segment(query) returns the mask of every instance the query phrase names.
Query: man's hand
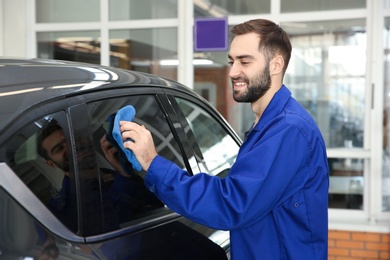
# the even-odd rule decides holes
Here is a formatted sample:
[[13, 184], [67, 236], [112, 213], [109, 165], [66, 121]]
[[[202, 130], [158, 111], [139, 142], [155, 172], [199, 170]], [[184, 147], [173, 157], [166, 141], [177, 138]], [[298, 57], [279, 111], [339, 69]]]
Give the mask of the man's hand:
[[54, 260], [58, 258], [59, 256], [59, 250], [57, 246], [56, 245], [54, 237], [53, 237], [49, 234], [47, 234], [48, 236], [46, 240], [43, 244], [41, 250], [37, 253], [37, 257], [33, 259], [44, 260]]
[[[131, 150], [135, 155], [138, 161], [141, 165], [144, 170], [147, 171], [152, 161], [157, 155], [154, 143], [150, 131], [145, 128], [145, 127], [135, 123], [126, 121], [120, 121], [120, 130], [122, 134], [122, 138], [124, 141], [124, 147]], [[128, 139], [134, 140], [130, 142]]]

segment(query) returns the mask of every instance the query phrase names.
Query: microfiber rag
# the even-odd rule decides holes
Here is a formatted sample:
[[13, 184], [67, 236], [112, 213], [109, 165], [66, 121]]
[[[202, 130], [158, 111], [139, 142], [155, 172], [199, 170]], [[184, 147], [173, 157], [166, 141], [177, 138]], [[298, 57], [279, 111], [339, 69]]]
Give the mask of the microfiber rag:
[[126, 154], [122, 150], [115, 139], [114, 138], [112, 134], [114, 123], [115, 115], [117, 114], [113, 114], [109, 115], [106, 121], [103, 125], [103, 127], [106, 131], [106, 139], [111, 145], [117, 149], [117, 153], [118, 159], [123, 170], [129, 175], [133, 174], [134, 173], [133, 166], [129, 161], [127, 158]]
[[[115, 140], [120, 148], [125, 154], [127, 158], [127, 159], [132, 165], [135, 170], [140, 171], [142, 170], [142, 167], [131, 150], [124, 148], [123, 144], [122, 135], [120, 131], [120, 121], [132, 121], [136, 113], [134, 107], [130, 105], [129, 105], [122, 108], [117, 112], [115, 116], [114, 121], [112, 132], [112, 135]], [[132, 140], [127, 140], [130, 141]]]

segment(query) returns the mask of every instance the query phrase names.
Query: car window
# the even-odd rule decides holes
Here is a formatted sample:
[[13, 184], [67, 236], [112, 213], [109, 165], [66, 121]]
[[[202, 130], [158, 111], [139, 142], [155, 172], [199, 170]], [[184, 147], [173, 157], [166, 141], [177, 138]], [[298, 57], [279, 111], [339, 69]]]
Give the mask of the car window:
[[[0, 259], [62, 259], [67, 255], [66, 259], [97, 259], [84, 245], [70, 243], [58, 237], [55, 237], [47, 230], [26, 211], [6, 192], [0, 188], [0, 223], [2, 228], [0, 230]], [[72, 252], [71, 256], [68, 254]]]
[[212, 175], [217, 175], [220, 177], [224, 177], [227, 173], [234, 162], [238, 152], [239, 146], [232, 137], [212, 115], [200, 106], [192, 102], [182, 98], [176, 97], [176, 99], [196, 140], [202, 154], [199, 163], [202, 170]]
[[[156, 147], [158, 153], [163, 156], [173, 161], [182, 167], [184, 167], [183, 159], [178, 145], [162, 111], [156, 98], [152, 95], [140, 95], [95, 101], [87, 104], [88, 112], [90, 119], [89, 130], [90, 128], [100, 179], [100, 189], [102, 192], [102, 202], [107, 197], [109, 202], [104, 208], [104, 219], [113, 220], [112, 212], [115, 212], [115, 216], [118, 226], [125, 226], [127, 222], [155, 213], [160, 209], [165, 210], [164, 204], [159, 200], [144, 186], [144, 180], [145, 172], [135, 170], [121, 151], [110, 133], [112, 132], [112, 124], [118, 110], [129, 105], [133, 106], [136, 112], [133, 121], [145, 126], [152, 134]], [[116, 151], [114, 155], [111, 151]]]
[[32, 192], [37, 196], [44, 205], [73, 232], [77, 232], [78, 228], [77, 213], [77, 201], [75, 195], [70, 195], [75, 193], [70, 190], [74, 188], [74, 181], [73, 162], [68, 158], [72, 158], [70, 141], [65, 114], [63, 111], [51, 114], [33, 121], [15, 133], [8, 141], [5, 145], [7, 156], [7, 163]]

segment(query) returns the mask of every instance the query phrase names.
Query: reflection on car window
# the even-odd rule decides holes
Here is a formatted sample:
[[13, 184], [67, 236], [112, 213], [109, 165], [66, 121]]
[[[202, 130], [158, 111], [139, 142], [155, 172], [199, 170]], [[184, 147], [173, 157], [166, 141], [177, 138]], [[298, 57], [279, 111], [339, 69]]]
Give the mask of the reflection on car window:
[[[1, 213], [0, 224], [2, 227], [0, 230], [0, 259], [35, 259], [39, 260], [48, 259], [61, 259], [65, 256], [69, 259], [96, 259], [86, 247], [82, 247], [65, 241], [57, 237], [52, 236], [46, 229], [37, 222], [17, 203], [2, 189], [0, 189], [0, 215]], [[73, 252], [70, 257], [69, 252]]]
[[77, 216], [76, 197], [70, 195], [71, 179], [73, 175], [68, 147], [70, 147], [69, 141], [65, 136], [66, 134], [64, 124], [65, 113], [60, 112], [42, 118], [31, 123], [12, 136], [6, 145], [8, 161], [9, 165], [19, 177], [30, 189], [49, 209], [54, 215], [58, 218], [71, 230], [76, 232], [78, 228], [77, 223]]
[[[33, 121], [15, 133], [6, 143], [7, 163], [17, 175], [45, 206], [66, 226], [74, 232], [78, 231], [76, 194], [74, 190], [74, 171], [70, 148], [69, 134], [66, 130], [67, 121], [64, 112], [58, 112]], [[31, 217], [5, 193], [1, 192], [0, 197], [3, 208], [0, 212], [7, 212], [7, 217], [2, 217], [2, 226], [7, 226], [8, 231], [2, 230], [0, 250], [1, 255], [13, 256], [9, 259], [25, 259], [24, 257], [35, 257], [39, 259], [50, 256], [55, 257], [62, 251], [68, 252], [70, 245], [55, 237]]]
[[226, 176], [227, 172], [234, 162], [238, 152], [239, 146], [228, 133], [207, 111], [195, 104], [189, 101], [177, 97], [176, 99], [183, 112], [199, 146], [203, 156], [203, 160], [200, 164], [202, 170], [210, 174], [222, 177]]
[[156, 99], [152, 96], [143, 95], [122, 98], [110, 99], [88, 103], [88, 109], [91, 120], [89, 127], [92, 131], [93, 141], [98, 166], [101, 178], [103, 197], [106, 196], [110, 198], [110, 205], [106, 206], [111, 210], [105, 210], [105, 219], [112, 219], [111, 213], [115, 212], [118, 224], [121, 225], [127, 222], [149, 214], [154, 209], [161, 208], [164, 206], [143, 184], [143, 179], [144, 173], [135, 171], [126, 157], [118, 147], [112, 136], [112, 125], [116, 112], [123, 107], [131, 105], [135, 108], [136, 113], [133, 121], [145, 126], [152, 133], [158, 153], [184, 167], [183, 159], [180, 153], [179, 147], [163, 114]]

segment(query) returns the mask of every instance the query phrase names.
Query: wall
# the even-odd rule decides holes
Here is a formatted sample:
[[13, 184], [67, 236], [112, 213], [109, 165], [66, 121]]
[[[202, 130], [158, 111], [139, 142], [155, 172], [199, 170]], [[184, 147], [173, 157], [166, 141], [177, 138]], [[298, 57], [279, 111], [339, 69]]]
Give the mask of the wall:
[[210, 82], [215, 83], [217, 88], [216, 92], [217, 96], [216, 101], [216, 108], [225, 118], [225, 119], [229, 120], [228, 116], [228, 112], [229, 98], [231, 98], [231, 91], [228, 86], [228, 77], [227, 73], [226, 68], [218, 68], [220, 67], [215, 68], [211, 67], [209, 68], [195, 68], [195, 82]]
[[351, 260], [386, 259], [390, 259], [390, 233], [380, 233], [358, 232], [343, 231], [329, 230], [329, 260]]
[[2, 31], [2, 50], [0, 50], [0, 54], [4, 56], [13, 57], [25, 57], [27, 52], [26, 51], [27, 47], [26, 30], [27, 18], [24, 0], [3, 0], [2, 3], [2, 11], [0, 7], [0, 19], [2, 19], [3, 26]]

